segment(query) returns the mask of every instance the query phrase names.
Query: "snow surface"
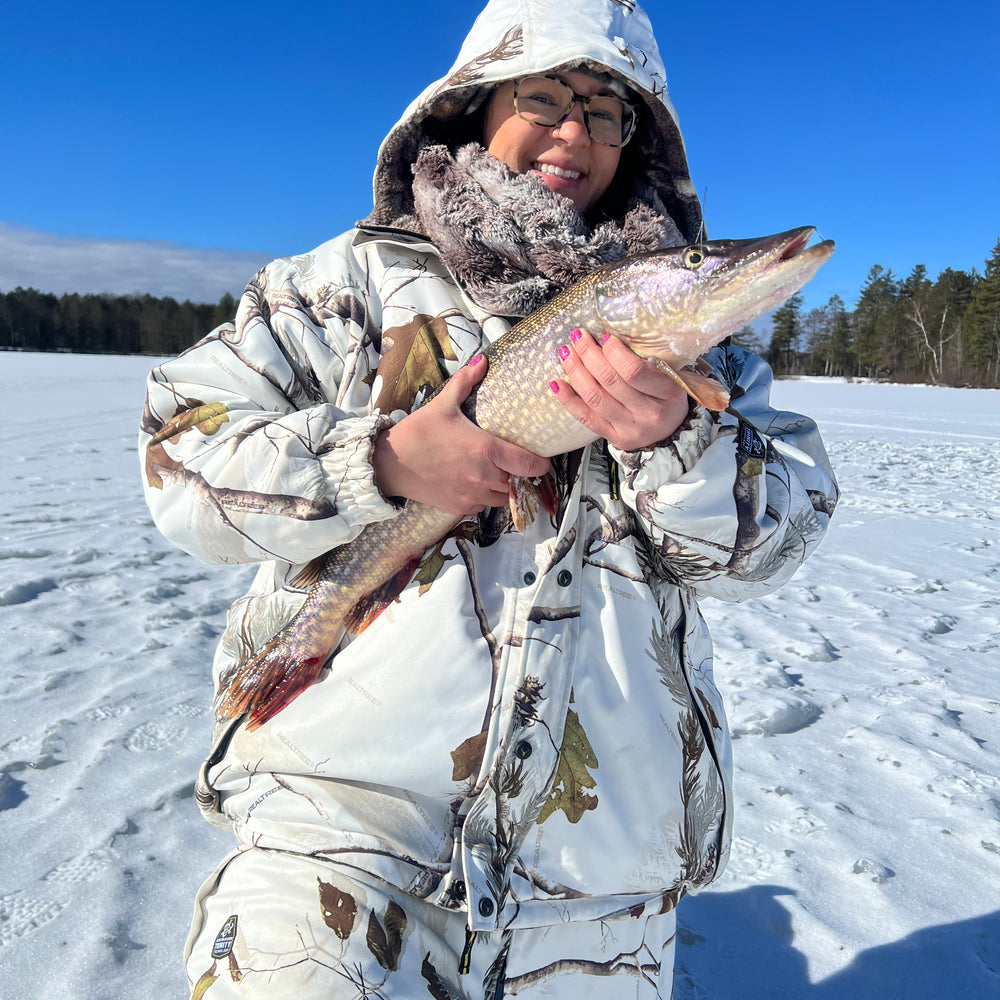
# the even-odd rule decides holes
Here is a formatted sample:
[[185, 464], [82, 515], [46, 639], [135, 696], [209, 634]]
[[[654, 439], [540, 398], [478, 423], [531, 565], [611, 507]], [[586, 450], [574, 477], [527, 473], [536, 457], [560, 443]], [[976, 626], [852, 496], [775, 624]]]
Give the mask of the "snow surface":
[[[1000, 396], [999, 392], [809, 380], [780, 382], [776, 403], [819, 419], [843, 488], [843, 500], [822, 548], [782, 591], [742, 605], [705, 604], [716, 642], [718, 680], [730, 707], [736, 766], [736, 837], [730, 867], [715, 888], [680, 904], [676, 1000], [939, 1000], [1000, 998]], [[230, 848], [232, 839], [201, 820], [192, 797], [193, 779], [210, 739], [209, 667], [228, 604], [246, 588], [252, 569], [203, 566], [159, 537], [142, 501], [135, 441], [146, 372], [156, 359], [0, 353], [0, 907], [0, 997], [100, 1000], [187, 996], [180, 958], [196, 887]]]

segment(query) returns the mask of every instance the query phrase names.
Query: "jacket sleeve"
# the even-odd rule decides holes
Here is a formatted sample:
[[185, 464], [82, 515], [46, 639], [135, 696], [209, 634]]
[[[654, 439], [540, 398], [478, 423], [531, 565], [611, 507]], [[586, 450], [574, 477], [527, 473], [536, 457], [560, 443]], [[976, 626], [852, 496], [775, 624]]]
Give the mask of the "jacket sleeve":
[[300, 564], [354, 538], [367, 523], [391, 517], [396, 511], [376, 490], [371, 458], [375, 437], [390, 421], [371, 409], [370, 386], [377, 355], [371, 345], [373, 321], [364, 282], [348, 277], [319, 285], [301, 280], [314, 262], [294, 259], [275, 261], [252, 279], [240, 300], [235, 323], [221, 326], [177, 358], [156, 367], [149, 376], [140, 436], [144, 491], [159, 531], [178, 546], [206, 562], [250, 562], [274, 559]]
[[768, 593], [785, 583], [821, 540], [838, 499], [837, 485], [815, 422], [801, 415], [776, 410], [770, 406], [771, 370], [762, 359], [739, 348], [715, 348], [706, 356], [718, 378], [731, 389], [731, 408], [740, 414], [741, 420], [729, 413], [713, 414], [697, 405], [672, 440], [647, 451], [625, 452], [608, 449], [620, 467], [622, 499], [634, 509], [649, 539], [654, 574], [692, 588], [700, 595], [736, 602]]

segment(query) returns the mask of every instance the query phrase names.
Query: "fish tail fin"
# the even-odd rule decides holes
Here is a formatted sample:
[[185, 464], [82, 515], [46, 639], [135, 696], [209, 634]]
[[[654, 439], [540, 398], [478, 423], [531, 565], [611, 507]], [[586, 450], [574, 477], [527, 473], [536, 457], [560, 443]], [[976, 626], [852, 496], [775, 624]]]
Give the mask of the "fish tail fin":
[[238, 667], [225, 690], [217, 697], [216, 712], [218, 720], [234, 719], [248, 714], [247, 730], [253, 731], [278, 713], [318, 678], [329, 655], [329, 650], [313, 650], [304, 655], [289, 640], [283, 629], [264, 646]]
[[387, 581], [371, 592], [365, 595], [353, 606], [344, 619], [345, 630], [352, 635], [357, 635], [366, 630], [392, 602], [397, 600], [419, 567], [422, 558], [418, 556], [408, 560], [404, 566]]
[[679, 369], [675, 369], [661, 359], [655, 359], [656, 366], [676, 382], [696, 401], [710, 410], [721, 412], [729, 405], [730, 396], [728, 391], [720, 382], [710, 375], [708, 366], [699, 359], [695, 366], [689, 366]]

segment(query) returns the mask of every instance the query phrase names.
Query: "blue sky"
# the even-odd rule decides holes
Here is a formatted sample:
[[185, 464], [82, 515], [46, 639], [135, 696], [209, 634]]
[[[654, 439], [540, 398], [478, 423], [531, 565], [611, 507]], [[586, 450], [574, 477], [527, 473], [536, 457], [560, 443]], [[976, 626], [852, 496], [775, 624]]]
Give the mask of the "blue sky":
[[[236, 294], [256, 267], [275, 256], [301, 252], [341, 232], [370, 210], [373, 163], [379, 142], [417, 92], [448, 69], [481, 4], [477, 2], [175, 2], [168, 4], [54, 2], [5, 4], [0, 90], [5, 95], [0, 156], [0, 291], [27, 284], [48, 291], [141, 291], [211, 302], [228, 290]], [[980, 269], [1000, 234], [1000, 16], [997, 3], [753, 4], [717, 0], [696, 4], [651, 0], [644, 4], [656, 30], [697, 188], [704, 194], [710, 235], [747, 238], [810, 223], [839, 244], [836, 255], [805, 291], [807, 308], [840, 294], [851, 308], [870, 267], [878, 262], [903, 277], [919, 262], [934, 276], [945, 267]]]

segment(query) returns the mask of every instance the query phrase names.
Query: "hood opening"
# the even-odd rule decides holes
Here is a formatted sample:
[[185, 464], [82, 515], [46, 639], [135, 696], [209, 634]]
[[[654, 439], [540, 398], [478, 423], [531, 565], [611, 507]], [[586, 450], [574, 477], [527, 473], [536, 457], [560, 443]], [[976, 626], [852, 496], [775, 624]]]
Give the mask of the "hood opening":
[[637, 100], [641, 116], [636, 136], [623, 148], [621, 164], [609, 191], [588, 215], [590, 225], [606, 220], [620, 222], [628, 211], [639, 203], [671, 218], [684, 239], [692, 243], [703, 236], [701, 207], [689, 176], [684, 145], [666, 86], [666, 77], [649, 21], [637, 3], [622, 4], [616, 0], [576, 0], [570, 13], [562, 0], [490, 0], [473, 25], [450, 72], [415, 99], [381, 145], [373, 183], [374, 208], [363, 224], [422, 231], [413, 208], [412, 167], [423, 147], [442, 143], [453, 152], [470, 142], [482, 143], [486, 98], [497, 84], [526, 75], [581, 67], [625, 84]]

